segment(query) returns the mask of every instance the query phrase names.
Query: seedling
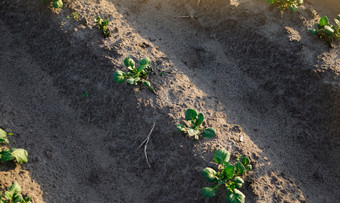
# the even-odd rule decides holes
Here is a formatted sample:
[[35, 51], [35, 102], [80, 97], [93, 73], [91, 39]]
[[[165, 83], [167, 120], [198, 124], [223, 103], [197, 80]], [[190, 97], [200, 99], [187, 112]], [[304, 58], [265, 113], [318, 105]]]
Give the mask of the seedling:
[[[26, 150], [24, 149], [20, 149], [12, 148], [10, 149], [4, 149], [0, 150], [0, 161], [2, 162], [6, 162], [14, 160], [15, 160], [20, 164], [29, 162], [28, 161], [28, 154]], [[0, 129], [0, 144], [9, 144], [9, 141], [7, 137], [7, 133], [4, 130]]]
[[[62, 0], [52, 0], [52, 6], [55, 8], [62, 8], [63, 7], [63, 3]], [[46, 3], [49, 1], [47, 0], [41, 0], [41, 2]]]
[[250, 159], [246, 156], [239, 156], [236, 161], [236, 163], [232, 164], [229, 162], [230, 158], [230, 153], [223, 149], [218, 149], [214, 155], [214, 160], [218, 167], [218, 171], [216, 171], [210, 167], [206, 167], [202, 172], [205, 178], [210, 182], [216, 183], [217, 184], [211, 187], [206, 187], [202, 188], [201, 193], [204, 197], [208, 198], [213, 197], [217, 194], [217, 190], [220, 186], [224, 186], [226, 193], [226, 202], [231, 203], [245, 203], [245, 196], [239, 189], [243, 186], [244, 180], [240, 176], [244, 175], [248, 171], [252, 170], [252, 166], [250, 164]]
[[86, 89], [82, 95], [83, 96], [87, 98], [89, 97], [88, 92]]
[[288, 9], [292, 11], [293, 12], [297, 12], [299, 5], [300, 7], [303, 3], [303, 0], [265, 0], [268, 4], [273, 5], [274, 5], [280, 8], [281, 11], [284, 11]]
[[336, 24], [336, 26], [330, 24], [329, 20], [328, 20], [327, 16], [324, 16], [320, 18], [319, 23], [316, 24], [316, 28], [309, 28], [309, 32], [313, 34], [313, 35], [317, 35], [319, 38], [323, 38], [327, 40], [328, 44], [329, 43], [334, 40], [340, 40], [340, 13], [334, 20]]
[[204, 120], [204, 115], [201, 113], [197, 114], [197, 112], [193, 109], [188, 109], [185, 113], [185, 119], [188, 121], [190, 121], [191, 125], [188, 127], [182, 124], [177, 124], [176, 126], [178, 131], [182, 133], [186, 133], [190, 136], [188, 137], [193, 137], [198, 140], [200, 134], [205, 138], [210, 138], [215, 136], [215, 129], [213, 128], [202, 128], [201, 126]]
[[109, 24], [109, 20], [105, 20], [98, 16], [95, 20], [95, 21], [99, 27], [99, 29], [103, 32], [101, 33], [105, 36], [103, 37], [110, 37], [111, 35], [109, 29], [107, 29], [107, 25]]
[[[72, 12], [73, 19], [77, 21], [79, 21], [79, 13], [77, 12], [78, 13]], [[67, 15], [67, 18], [70, 18], [70, 15]]]
[[129, 85], [136, 85], [141, 83], [148, 87], [151, 91], [155, 93], [154, 89], [152, 88], [150, 83], [147, 79], [147, 75], [151, 72], [151, 70], [150, 66], [151, 62], [150, 58], [146, 57], [139, 60], [138, 65], [138, 67], [135, 66], [135, 63], [131, 58], [127, 57], [124, 61], [125, 66], [130, 70], [126, 73], [120, 70], [115, 71], [113, 75], [113, 78], [116, 83], [124, 83], [126, 79]]
[[4, 194], [3, 193], [2, 191], [0, 194], [0, 203], [31, 203], [31, 198], [28, 196], [25, 197], [25, 199], [21, 193], [20, 195], [21, 187], [17, 182], [16, 184], [16, 182], [12, 184], [8, 190], [9, 191], [5, 191]]

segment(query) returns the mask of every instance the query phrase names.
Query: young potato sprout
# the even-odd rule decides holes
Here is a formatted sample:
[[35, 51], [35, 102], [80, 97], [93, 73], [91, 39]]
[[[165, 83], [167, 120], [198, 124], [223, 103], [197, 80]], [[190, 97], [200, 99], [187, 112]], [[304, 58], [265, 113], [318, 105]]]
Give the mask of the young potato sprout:
[[16, 184], [16, 182], [12, 184], [8, 190], [9, 191], [5, 191], [4, 194], [3, 193], [2, 191], [0, 194], [0, 203], [31, 203], [31, 198], [28, 196], [25, 197], [25, 199], [21, 193], [20, 195], [21, 187], [17, 182]]
[[224, 186], [226, 193], [226, 202], [231, 203], [245, 203], [245, 196], [239, 189], [243, 186], [244, 180], [240, 176], [244, 175], [248, 171], [252, 170], [252, 166], [250, 164], [250, 159], [246, 156], [238, 156], [236, 163], [232, 164], [229, 162], [230, 158], [230, 153], [223, 149], [218, 149], [214, 155], [214, 160], [218, 167], [218, 171], [216, 171], [210, 167], [206, 167], [202, 172], [205, 178], [210, 182], [216, 183], [217, 184], [211, 187], [206, 187], [202, 188], [201, 192], [202, 196], [208, 198], [213, 197], [217, 194], [217, 190], [220, 186]]
[[[20, 164], [29, 162], [28, 161], [28, 154], [26, 150], [24, 149], [20, 149], [12, 148], [10, 149], [4, 149], [0, 150], [0, 161], [3, 162], [14, 161], [14, 160], [18, 162]], [[4, 130], [0, 129], [0, 144], [9, 144], [8, 137], [7, 139], [7, 134]]]
[[[55, 8], [62, 8], [63, 7], [63, 3], [62, 0], [53, 0], [52, 2], [52, 6]], [[47, 3], [48, 0], [41, 0], [41, 2], [46, 3]]]
[[303, 0], [264, 0], [269, 4], [274, 5], [280, 8], [281, 11], [284, 11], [288, 9], [292, 11], [293, 12], [297, 12], [299, 5], [300, 7], [303, 3]]
[[190, 121], [191, 125], [188, 127], [182, 124], [177, 124], [176, 126], [178, 131], [182, 133], [185, 133], [189, 135], [189, 137], [193, 137], [198, 140], [200, 134], [205, 138], [210, 138], [215, 136], [215, 129], [213, 128], [202, 128], [201, 126], [204, 120], [204, 116], [203, 113], [199, 113], [199, 114], [193, 109], [188, 109], [185, 113], [185, 119], [188, 121]]
[[147, 87], [154, 93], [155, 93], [154, 89], [152, 88], [150, 83], [147, 79], [147, 75], [151, 72], [151, 70], [150, 66], [151, 62], [150, 58], [146, 57], [139, 60], [138, 65], [138, 67], [135, 66], [135, 62], [130, 58], [129, 57], [124, 60], [125, 67], [126, 66], [129, 70], [128, 72], [124, 72], [120, 70], [115, 71], [113, 75], [113, 78], [116, 83], [123, 83], [127, 80], [128, 84], [133, 85], [143, 84]]
[[327, 39], [325, 40], [329, 43], [334, 40], [340, 40], [340, 13], [334, 20], [334, 21], [336, 25], [331, 25], [327, 17], [328, 16], [322, 16], [319, 21], [320, 22], [316, 24], [316, 28], [309, 28], [309, 32], [313, 34], [313, 35], [317, 35], [320, 38]]
[[110, 37], [111, 35], [111, 34], [108, 28], [107, 27], [108, 23], [109, 25], [109, 20], [105, 20], [98, 16], [95, 20], [95, 21], [99, 27], [100, 31], [101, 30], [104, 37], [105, 38]]

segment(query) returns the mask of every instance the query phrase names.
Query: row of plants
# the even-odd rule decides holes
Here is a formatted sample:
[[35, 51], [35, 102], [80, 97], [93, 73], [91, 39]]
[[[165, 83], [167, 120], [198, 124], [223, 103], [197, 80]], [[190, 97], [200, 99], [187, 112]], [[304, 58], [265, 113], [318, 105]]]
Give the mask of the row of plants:
[[[8, 133], [0, 128], [0, 142], [1, 146], [0, 155], [0, 160], [2, 163], [7, 162], [15, 162], [20, 164], [27, 163], [28, 161], [28, 153], [25, 149], [11, 148], [12, 149], [5, 148], [5, 146], [10, 144], [7, 135], [13, 135], [13, 133]], [[24, 196], [20, 193], [21, 189], [21, 187], [18, 183], [14, 182], [9, 188], [7, 191], [1, 192], [0, 193], [0, 203], [31, 203], [31, 198], [28, 196]]]
[[[207, 166], [202, 172], [204, 176], [208, 181], [216, 183], [216, 185], [209, 187], [204, 187], [201, 191], [202, 196], [207, 198], [214, 197], [217, 193], [217, 189], [221, 186], [225, 188], [226, 192], [226, 201], [232, 203], [245, 203], [245, 195], [239, 190], [245, 181], [240, 177], [246, 174], [246, 172], [252, 170], [248, 156], [239, 156], [234, 164], [230, 163], [230, 153], [223, 149], [218, 149], [214, 155], [214, 160], [217, 166], [217, 171]], [[134, 61], [129, 57], [124, 60], [124, 64], [128, 70], [128, 72], [124, 72], [120, 70], [116, 70], [113, 75], [113, 80], [117, 83], [121, 84], [127, 81], [128, 84], [133, 85], [143, 84], [153, 92], [155, 92], [147, 78], [148, 74], [152, 71], [150, 66], [151, 62], [150, 58], [146, 57], [139, 60], [137, 67]], [[193, 109], [187, 109], [184, 115], [186, 124], [179, 123], [175, 126], [179, 132], [197, 140], [201, 138], [211, 138], [215, 136], [216, 132], [215, 128], [202, 126], [204, 122], [205, 117], [203, 113], [199, 113]]]

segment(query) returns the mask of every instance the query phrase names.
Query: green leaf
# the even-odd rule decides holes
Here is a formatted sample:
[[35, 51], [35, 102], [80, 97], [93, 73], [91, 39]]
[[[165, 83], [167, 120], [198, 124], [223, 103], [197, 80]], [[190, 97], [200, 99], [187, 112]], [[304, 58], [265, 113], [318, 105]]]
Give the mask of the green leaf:
[[202, 172], [204, 176], [208, 181], [213, 182], [217, 180], [218, 178], [216, 176], [217, 172], [213, 169], [209, 167], [206, 167]]
[[193, 136], [198, 135], [200, 131], [192, 128], [190, 126], [187, 130], [187, 131], [189, 135], [189, 136]]
[[269, 4], [274, 4], [275, 2], [275, 0], [264, 0]]
[[135, 67], [135, 63], [131, 58], [127, 57], [124, 61], [125, 66], [128, 67]]
[[125, 80], [125, 73], [122, 71], [118, 70], [114, 72], [113, 77], [114, 81], [117, 83], [123, 83]]
[[53, 3], [52, 4], [54, 8], [62, 8], [63, 7], [63, 3], [62, 0], [53, 0]]
[[238, 162], [236, 164], [236, 170], [238, 175], [242, 175], [245, 174], [245, 167], [242, 163]]
[[9, 141], [7, 137], [7, 134], [4, 130], [0, 129], [0, 144], [9, 144]]
[[24, 149], [20, 149], [12, 148], [11, 151], [12, 156], [16, 158], [14, 159], [16, 159], [18, 163], [22, 164], [23, 163], [27, 163], [28, 161], [28, 152]]
[[316, 29], [310, 28], [308, 30], [311, 34], [316, 35], [317, 33]]
[[195, 126], [199, 126], [203, 123], [204, 119], [204, 116], [201, 112], [200, 114], [199, 112], [198, 117], [196, 121]]
[[202, 132], [202, 136], [206, 138], [211, 138], [215, 136], [215, 132], [216, 133], [214, 128], [208, 128], [206, 129]]
[[242, 192], [237, 189], [235, 189], [231, 192], [232, 191], [228, 191], [227, 194], [226, 199], [228, 203], [244, 203], [245, 201], [245, 196]]
[[187, 121], [191, 121], [189, 120], [194, 121], [196, 119], [197, 113], [194, 109], [188, 109], [185, 113], [185, 118]]
[[244, 182], [244, 180], [243, 179], [239, 177], [235, 177], [233, 180], [237, 189], [240, 189], [242, 186]]
[[303, 0], [297, 0], [298, 7], [299, 5], [300, 7], [303, 3]]
[[289, 9], [293, 12], [297, 12], [298, 8], [295, 4], [293, 4], [289, 6]]
[[14, 196], [15, 194], [20, 192], [21, 190], [21, 189], [20, 185], [15, 182], [16, 183], [14, 183], [10, 186], [9, 190], [5, 192], [5, 198], [8, 200], [13, 200], [14, 198]]
[[146, 87], [148, 87], [153, 93], [154, 91], [155, 90], [151, 87], [151, 83], [148, 81], [144, 80], [143, 83]]
[[149, 57], [146, 57], [142, 58], [139, 62], [139, 66], [147, 66], [151, 64], [151, 59]]
[[224, 174], [226, 175], [226, 179], [229, 180], [234, 176], [235, 168], [235, 166], [227, 162], [227, 163], [224, 164]]
[[151, 63], [151, 62], [150, 58], [146, 57], [144, 58], [139, 61], [138, 72], [142, 72], [144, 68], [148, 67]]
[[330, 26], [326, 25], [324, 28], [325, 28], [325, 34], [331, 37], [333, 37], [334, 33], [334, 28], [333, 30]]
[[186, 132], [186, 126], [182, 124], [177, 124], [176, 127], [179, 132], [184, 133]]
[[105, 25], [103, 26], [107, 26], [109, 24], [109, 20], [105, 20], [103, 24]]
[[11, 153], [10, 150], [5, 149], [1, 151], [0, 154], [0, 161], [5, 162], [9, 161], [14, 160], [14, 158]]
[[246, 156], [242, 156], [242, 158], [240, 160], [241, 163], [245, 166], [249, 165], [250, 161], [248, 157]]
[[336, 19], [340, 21], [340, 14], [338, 14], [336, 18]]
[[249, 171], [253, 170], [252, 169], [252, 164], [251, 166], [250, 164], [246, 166], [246, 170]]
[[131, 78], [127, 79], [127, 82], [131, 85], [137, 85], [137, 82], [141, 79], [139, 78]]
[[336, 25], [340, 26], [340, 20], [336, 19], [334, 19], [334, 20], [336, 24]]
[[209, 198], [213, 197], [217, 194], [217, 190], [216, 188], [208, 187], [204, 187], [203, 189], [202, 187], [201, 193], [203, 197]]
[[230, 158], [230, 153], [224, 149], [220, 149], [216, 150], [216, 151], [214, 155], [214, 159], [217, 164], [224, 164], [228, 162]]
[[24, 203], [31, 203], [31, 199], [28, 195], [26, 198], [25, 196]]
[[326, 25], [328, 25], [329, 22], [327, 17], [326, 16], [322, 16], [319, 22], [319, 23], [322, 27]]
[[24, 200], [22, 195], [21, 194], [15, 193], [12, 199], [12, 202], [15, 203], [22, 203]]

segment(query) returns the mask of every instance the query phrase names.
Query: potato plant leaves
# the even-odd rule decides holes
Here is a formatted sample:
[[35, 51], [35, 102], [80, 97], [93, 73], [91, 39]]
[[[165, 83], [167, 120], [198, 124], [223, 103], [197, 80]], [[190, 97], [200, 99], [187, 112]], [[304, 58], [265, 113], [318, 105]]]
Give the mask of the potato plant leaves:
[[23, 163], [27, 163], [28, 161], [28, 152], [24, 149], [20, 149], [12, 148], [11, 151], [12, 156], [16, 159], [18, 163], [22, 164]]
[[209, 198], [214, 197], [217, 193], [217, 189], [215, 188], [208, 187], [204, 187], [203, 189], [202, 187], [201, 193], [203, 197]]
[[191, 125], [187, 127], [186, 126], [181, 124], [177, 124], [176, 126], [179, 132], [183, 133], [187, 133], [190, 137], [193, 137], [198, 140], [200, 134], [205, 138], [209, 138], [214, 137], [216, 133], [214, 128], [202, 128], [201, 126], [203, 122], [205, 117], [204, 117], [203, 113], [197, 113], [197, 111], [193, 109], [187, 109], [185, 112], [185, 120], [190, 121]]
[[141, 59], [138, 64], [140, 65], [136, 68], [135, 63], [131, 58], [127, 57], [124, 61], [124, 65], [130, 70], [126, 73], [120, 70], [116, 70], [113, 74], [113, 80], [117, 83], [124, 83], [126, 79], [128, 84], [133, 85], [137, 85], [141, 83], [151, 90], [154, 94], [155, 92], [153, 88], [152, 89], [151, 83], [147, 80], [147, 76], [150, 72], [150, 66], [151, 62], [150, 58], [146, 57]]
[[334, 19], [335, 25], [330, 24], [329, 19], [328, 20], [327, 16], [322, 16], [320, 19], [318, 24], [316, 24], [315, 28], [309, 28], [308, 30], [311, 34], [316, 35], [320, 38], [324, 38], [329, 44], [334, 40], [340, 40], [340, 14]]
[[0, 129], [0, 144], [9, 144], [9, 141], [7, 137], [7, 134], [4, 130]]
[[17, 182], [16, 184], [16, 182], [12, 184], [8, 190], [9, 191], [5, 191], [5, 195], [4, 196], [5, 200], [2, 200], [0, 195], [0, 203], [31, 203], [31, 198], [28, 196], [27, 195], [24, 199], [21, 193], [20, 195], [21, 187]]
[[245, 201], [245, 196], [242, 192], [237, 189], [234, 189], [232, 192], [228, 191], [226, 197], [227, 202], [230, 203], [244, 203]]
[[215, 186], [209, 187], [205, 187], [201, 189], [202, 196], [209, 198], [215, 196], [217, 193], [217, 188], [223, 185], [227, 191], [226, 198], [227, 202], [238, 203], [245, 203], [245, 196], [242, 192], [238, 190], [243, 186], [244, 180], [239, 176], [245, 174], [246, 167], [242, 164], [245, 164], [251, 168], [250, 161], [247, 156], [241, 156], [239, 161], [237, 161], [235, 165], [229, 162], [230, 157], [230, 153], [223, 149], [219, 149], [215, 151], [214, 157], [214, 161], [218, 164], [218, 171], [216, 171], [210, 167], [206, 167], [202, 172], [203, 176], [210, 182], [215, 182]]
[[221, 164], [227, 163], [230, 159], [230, 153], [224, 149], [220, 149], [216, 150], [216, 151], [214, 155], [214, 161], [218, 164], [220, 165]]

